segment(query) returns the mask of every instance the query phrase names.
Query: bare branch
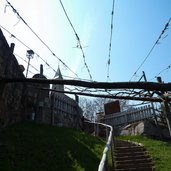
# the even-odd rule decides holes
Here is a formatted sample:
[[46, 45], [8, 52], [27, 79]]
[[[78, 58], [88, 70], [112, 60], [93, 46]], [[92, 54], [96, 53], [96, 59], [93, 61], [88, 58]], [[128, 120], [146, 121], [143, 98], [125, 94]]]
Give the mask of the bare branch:
[[118, 99], [133, 100], [145, 101], [158, 102], [162, 102], [162, 99], [161, 98], [157, 98], [153, 97], [153, 98], [146, 97], [142, 98], [144, 97], [138, 97], [122, 96], [106, 95], [102, 94], [104, 95], [94, 94], [85, 93], [77, 92], [61, 91], [51, 89], [41, 88], [41, 90], [52, 91], [60, 93], [64, 93], [69, 94], [79, 95], [93, 97], [109, 98], [110, 99]]

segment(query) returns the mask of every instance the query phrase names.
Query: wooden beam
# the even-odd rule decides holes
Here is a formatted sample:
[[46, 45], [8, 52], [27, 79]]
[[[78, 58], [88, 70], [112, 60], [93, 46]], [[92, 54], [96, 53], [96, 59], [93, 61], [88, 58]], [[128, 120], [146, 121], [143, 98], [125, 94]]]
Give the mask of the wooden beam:
[[31, 83], [50, 84], [59, 84], [77, 86], [90, 88], [105, 89], [143, 89], [147, 91], [171, 91], [171, 83], [165, 83], [147, 82], [92, 82], [76, 80], [63, 80], [47, 79], [43, 79], [27, 78], [21, 79], [23, 78], [0, 78], [0, 83], [4, 83], [23, 82]]
[[41, 90], [50, 91], [61, 93], [71, 94], [84, 96], [95, 97], [106, 98], [115, 99], [119, 99], [132, 100], [143, 101], [158, 102], [162, 102], [162, 99], [153, 97], [139, 97], [123, 96], [114, 96], [110, 95], [98, 94], [93, 94], [87, 93], [77, 92], [63, 91], [53, 90], [55, 89], [40, 88]]

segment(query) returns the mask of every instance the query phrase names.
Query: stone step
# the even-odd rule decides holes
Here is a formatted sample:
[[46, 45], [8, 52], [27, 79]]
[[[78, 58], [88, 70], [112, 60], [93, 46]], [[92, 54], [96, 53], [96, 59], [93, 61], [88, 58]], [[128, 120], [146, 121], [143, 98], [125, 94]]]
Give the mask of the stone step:
[[130, 160], [128, 159], [136, 160], [141, 159], [148, 158], [152, 159], [147, 155], [135, 155], [137, 156], [133, 155], [135, 156], [116, 156], [118, 157], [114, 156], [115, 159], [119, 161], [120, 160]]
[[115, 146], [114, 152], [115, 166], [116, 171], [137, 171], [154, 171], [154, 165], [152, 162], [152, 160], [143, 146], [142, 146], [137, 143], [131, 143], [127, 141], [118, 140], [120, 141], [116, 141]]
[[126, 141], [120, 140], [116, 140], [115, 143], [116, 147], [123, 147], [128, 146], [126, 147], [134, 146], [138, 146], [134, 143], [133, 143]]
[[134, 146], [115, 146], [116, 149], [127, 149], [134, 148], [141, 149], [145, 149], [143, 148], [145, 147], [136, 145]]
[[141, 169], [145, 167], [152, 168], [154, 167], [153, 163], [148, 163], [144, 162], [146, 163], [136, 163], [122, 164], [118, 164], [116, 165], [116, 169], [129, 169], [127, 168], [132, 169]]
[[140, 156], [144, 155], [146, 158], [147, 154], [146, 151], [134, 152], [136, 151], [132, 152], [122, 152], [116, 153], [115, 151], [115, 156], [118, 157], [127, 156], [131, 157], [132, 156]]
[[125, 164], [131, 164], [129, 163], [134, 164], [136, 165], [138, 162], [138, 164], [141, 163], [152, 163], [152, 159], [150, 158], [145, 158], [141, 159], [128, 159], [124, 160], [126, 159], [122, 160], [116, 160], [116, 164], [118, 165]]
[[115, 144], [116, 147], [124, 147], [128, 146], [126, 147], [133, 146], [138, 146], [136, 144], [128, 142], [129, 141], [122, 141], [124, 142], [118, 141], [120, 142], [116, 141]]
[[143, 147], [137, 146], [133, 147], [117, 147], [115, 148], [115, 152], [129, 152], [129, 151], [133, 152], [136, 151], [134, 152], [142, 151], [146, 151]]
[[115, 169], [115, 171], [153, 171], [156, 169], [149, 167], [144, 167], [140, 168], [133, 168], [119, 169]]

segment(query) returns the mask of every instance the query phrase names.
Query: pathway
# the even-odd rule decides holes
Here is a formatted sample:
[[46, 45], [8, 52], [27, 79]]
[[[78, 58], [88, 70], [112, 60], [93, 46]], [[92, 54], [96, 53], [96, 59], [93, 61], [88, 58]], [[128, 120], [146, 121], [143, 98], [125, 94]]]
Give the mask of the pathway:
[[115, 146], [115, 156], [114, 154], [115, 159], [115, 163], [116, 171], [154, 171], [154, 165], [148, 153], [143, 146], [133, 143], [127, 141], [117, 140]]

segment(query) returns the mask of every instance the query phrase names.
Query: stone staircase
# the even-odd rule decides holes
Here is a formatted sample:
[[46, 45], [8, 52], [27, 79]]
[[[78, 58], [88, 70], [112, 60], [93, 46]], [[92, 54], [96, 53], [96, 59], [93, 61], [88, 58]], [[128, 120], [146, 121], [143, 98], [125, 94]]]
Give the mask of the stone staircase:
[[132, 142], [117, 140], [115, 144], [115, 149], [114, 153], [115, 161], [115, 171], [154, 171], [154, 165], [148, 153], [143, 146], [140, 145]]

